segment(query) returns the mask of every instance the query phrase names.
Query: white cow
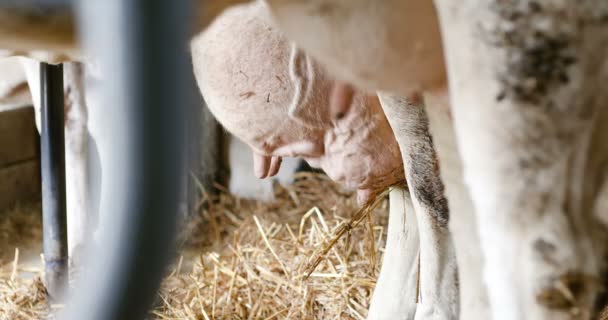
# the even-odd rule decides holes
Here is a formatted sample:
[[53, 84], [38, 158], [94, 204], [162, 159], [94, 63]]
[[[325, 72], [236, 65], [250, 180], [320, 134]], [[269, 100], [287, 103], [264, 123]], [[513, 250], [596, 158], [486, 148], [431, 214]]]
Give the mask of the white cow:
[[[607, 92], [599, 87], [607, 78], [608, 2], [601, 0], [575, 1], [467, 1], [460, 3], [438, 0], [439, 21], [432, 2], [355, 0], [351, 1], [329, 0], [302, 1], [292, 0], [267, 0], [282, 30], [339, 77], [368, 89], [383, 90], [408, 97], [418, 89], [432, 99], [439, 98], [447, 88], [447, 83], [429, 81], [429, 75], [442, 74], [442, 59], [434, 55], [416, 55], [412, 51], [416, 46], [441, 54], [438, 27], [442, 28], [449, 79], [451, 112], [454, 117], [455, 134], [463, 164], [463, 177], [474, 205], [484, 263], [484, 275], [491, 313], [494, 319], [565, 319], [575, 314], [587, 319], [596, 313], [594, 303], [602, 286], [598, 284], [606, 269], [606, 228], [593, 213], [605, 172], [608, 145], [602, 142], [606, 133]], [[462, 256], [472, 236], [460, 233], [466, 228], [453, 227], [459, 261], [479, 258]], [[487, 306], [465, 302], [473, 296], [463, 296], [463, 313], [477, 318]], [[392, 74], [405, 62], [420, 66], [419, 72]], [[457, 212], [453, 212], [452, 221], [468, 218]], [[480, 307], [482, 311], [465, 309], [473, 306]], [[464, 281], [474, 277], [460, 277]]]
[[484, 274], [494, 319], [569, 319], [574, 315], [585, 320], [595, 317], [599, 293], [606, 281], [606, 228], [593, 213], [605, 176], [608, 156], [607, 133], [608, 95], [599, 84], [608, 81], [608, 2], [591, 0], [582, 2], [560, 1], [491, 2], [485, 6], [470, 0], [455, 6], [450, 1], [437, 1], [445, 43], [455, 126], [464, 166], [465, 177], [476, 208], [482, 248], [486, 263]]

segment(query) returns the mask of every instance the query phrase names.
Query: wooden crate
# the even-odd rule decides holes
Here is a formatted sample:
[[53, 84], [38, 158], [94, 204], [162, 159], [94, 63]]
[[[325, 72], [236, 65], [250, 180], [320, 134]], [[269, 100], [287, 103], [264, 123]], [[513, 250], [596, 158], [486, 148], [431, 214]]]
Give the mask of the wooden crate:
[[34, 117], [34, 109], [30, 107], [0, 108], [0, 210], [6, 209], [20, 202], [32, 201], [40, 198], [40, 173], [39, 150], [39, 136], [35, 126]]

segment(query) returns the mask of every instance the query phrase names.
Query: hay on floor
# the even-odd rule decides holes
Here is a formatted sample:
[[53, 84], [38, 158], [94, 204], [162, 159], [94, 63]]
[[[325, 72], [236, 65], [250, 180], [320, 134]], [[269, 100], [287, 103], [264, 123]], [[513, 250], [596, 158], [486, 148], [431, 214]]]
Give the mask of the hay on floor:
[[[30, 250], [29, 255], [38, 256], [41, 249], [42, 233], [41, 226], [40, 205], [34, 205], [18, 206], [7, 212], [0, 213], [0, 319], [44, 319], [48, 315], [50, 310], [46, 300], [46, 291], [40, 277], [41, 270], [39, 266], [33, 267], [22, 262], [24, 253]], [[36, 257], [36, 263], [40, 259]]]
[[[179, 254], [158, 295], [157, 306], [150, 313], [154, 319], [365, 319], [379, 268], [386, 235], [387, 205], [385, 200], [369, 216], [363, 215], [360, 224], [346, 228], [358, 211], [353, 193], [342, 188], [320, 175], [300, 174], [294, 184], [286, 188], [277, 185], [275, 189], [276, 200], [266, 203], [236, 198], [226, 193], [212, 198], [206, 197], [200, 205], [199, 214], [183, 226]], [[23, 272], [16, 263], [6, 261], [0, 275], [0, 320], [10, 313], [10, 319], [40, 319], [50, 310], [46, 305], [44, 289], [38, 278], [24, 279], [9, 274]], [[336, 232], [346, 229], [346, 233], [323, 255], [324, 249], [329, 247]], [[312, 270], [318, 256], [318, 265]]]
[[[321, 250], [327, 247], [338, 229], [348, 223], [357, 209], [353, 195], [322, 176], [306, 174], [298, 176], [296, 183], [288, 188], [277, 187], [276, 201], [269, 203], [245, 201], [225, 195], [206, 203], [210, 209], [202, 211], [200, 229], [191, 232], [199, 236], [189, 238], [182, 262], [176, 263], [175, 270], [166, 280], [160, 293], [162, 304], [152, 313], [162, 319], [365, 319], [379, 268], [380, 252], [384, 245], [386, 216], [386, 207], [380, 208], [369, 219], [340, 238], [324, 257], [307, 279], [308, 268]], [[184, 261], [195, 261], [194, 266], [184, 267]]]
[[607, 305], [601, 314], [599, 319], [602, 320], [608, 320], [608, 307]]

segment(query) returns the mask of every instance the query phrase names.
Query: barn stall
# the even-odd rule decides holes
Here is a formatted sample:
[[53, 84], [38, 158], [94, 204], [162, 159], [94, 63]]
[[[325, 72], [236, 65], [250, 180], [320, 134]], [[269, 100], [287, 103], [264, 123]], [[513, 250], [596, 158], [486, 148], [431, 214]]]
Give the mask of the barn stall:
[[[203, 150], [193, 160], [205, 163], [194, 179], [185, 180], [187, 216], [181, 223], [178, 249], [172, 254], [173, 264], [162, 272], [164, 279], [161, 289], [154, 297], [155, 303], [149, 317], [163, 319], [271, 319], [278, 318], [319, 319], [323, 318], [362, 319], [366, 316], [381, 260], [386, 233], [387, 203], [381, 199], [362, 210], [356, 206], [352, 191], [344, 189], [318, 174], [299, 174], [292, 185], [273, 187], [274, 200], [267, 202], [242, 199], [219, 187], [213, 191], [212, 181], [221, 180], [221, 165], [214, 153]], [[0, 282], [0, 316], [7, 319], [33, 319], [54, 317], [64, 309], [64, 300], [48, 292], [60, 290], [49, 286], [49, 281], [62, 281], [64, 270], [50, 269], [59, 275], [49, 275], [49, 256], [55, 253], [60, 260], [65, 254], [65, 235], [50, 240], [61, 246], [42, 254], [42, 243], [46, 245], [54, 228], [65, 228], [65, 204], [61, 194], [61, 169], [42, 169], [43, 180], [54, 185], [46, 187], [60, 192], [39, 203], [41, 157], [47, 156], [46, 165], [52, 167], [61, 166], [62, 139], [52, 127], [61, 127], [62, 113], [57, 113], [61, 99], [57, 90], [42, 89], [42, 100], [50, 101], [44, 108], [42, 120], [42, 156], [37, 150], [41, 142], [37, 141], [32, 109], [26, 100], [16, 112], [12, 109], [0, 113], [0, 119], [12, 125], [3, 127], [3, 150], [7, 153], [5, 171], [16, 162], [12, 156], [27, 167], [26, 174], [15, 175], [19, 181], [4, 179], [2, 183], [10, 192], [4, 193], [0, 227], [2, 239]], [[203, 136], [202, 148], [212, 148], [217, 141], [216, 130], [209, 121], [203, 121], [204, 126], [198, 133]], [[60, 77], [51, 75], [45, 81], [41, 78], [42, 86], [59, 87]], [[86, 268], [71, 268], [70, 278], [78, 279], [78, 275], [97, 272]], [[61, 70], [52, 66], [42, 65], [43, 75], [55, 72]], [[162, 212], [166, 216], [183, 216], [183, 204], [179, 213]], [[29, 152], [8, 148], [8, 141]], [[19, 144], [14, 143], [26, 134], [32, 138]]]
[[[332, 243], [338, 229], [354, 222], [353, 215], [359, 211], [352, 193], [318, 174], [299, 173], [295, 182], [288, 186], [275, 185], [275, 200], [262, 202], [235, 197], [226, 192], [204, 196], [198, 204], [198, 212], [184, 221], [179, 240], [179, 249], [175, 254], [174, 261], [167, 271], [150, 317], [157, 319], [365, 319], [383, 254], [386, 235], [387, 209], [385, 200], [349, 232]], [[2, 268], [0, 272], [0, 314], [7, 319], [42, 319], [63, 306], [48, 302], [40, 255], [42, 238], [40, 204], [20, 204], [2, 214], [0, 233], [2, 237]], [[328, 247], [332, 248], [325, 256], [321, 252]], [[323, 257], [315, 267], [314, 262], [319, 257]]]
[[[170, 103], [181, 104], [188, 95], [182, 89], [184, 68], [182, 55], [166, 43], [179, 45], [180, 36], [174, 38], [168, 37], [166, 31], [176, 26], [183, 39], [184, 27], [177, 23], [150, 19], [155, 15], [166, 14], [175, 20], [186, 12], [176, 6], [116, 7], [86, 4], [81, 6], [80, 22], [86, 31], [85, 43], [105, 53], [106, 62], [118, 63], [117, 73], [111, 76], [112, 82], [106, 93], [113, 111], [109, 118], [115, 122], [117, 128], [111, 135], [115, 140], [116, 153], [128, 160], [124, 164], [115, 156], [107, 163], [114, 176], [110, 177], [110, 198], [112, 202], [107, 208], [110, 213], [110, 229], [106, 229], [100, 242], [102, 249], [94, 251], [96, 262], [78, 271], [84, 281], [82, 295], [76, 295], [74, 304], [67, 304], [67, 315], [76, 318], [83, 313], [92, 312], [94, 319], [139, 317], [147, 312], [144, 307], [152, 302], [156, 285], [167, 272], [161, 265], [176, 255], [169, 250], [176, 218], [166, 212], [177, 212], [178, 199], [184, 195], [175, 187], [184, 183], [184, 173], [179, 171], [186, 163], [181, 129], [185, 125], [186, 111], [168, 112], [159, 106]], [[46, 291], [55, 299], [60, 301], [62, 294], [59, 284], [66, 278], [65, 269], [67, 264], [65, 212], [61, 194], [61, 178], [61, 143], [54, 128], [61, 128], [54, 119], [61, 119], [61, 115], [49, 113], [60, 100], [51, 93], [47, 96], [46, 115], [42, 117], [42, 146], [43, 205], [43, 235]], [[540, 291], [542, 295], [533, 302], [528, 291], [526, 299], [534, 306], [527, 309], [543, 313], [554, 312], [541, 308], [555, 309], [577, 316], [580, 311], [597, 314], [599, 305], [590, 306], [589, 300], [580, 309], [572, 292], [578, 282], [586, 282], [585, 278], [580, 277], [574, 282], [559, 279]], [[243, 274], [239, 276], [239, 265], [226, 269], [221, 263], [222, 249], [216, 254], [210, 254], [192, 265], [196, 268], [209, 271], [209, 263], [213, 264], [213, 273], [211, 317], [217, 316], [215, 305], [222, 299], [218, 295], [221, 275], [230, 275], [228, 301], [232, 301], [232, 292], [238, 292], [238, 285], [243, 282], [249, 287], [250, 283]], [[275, 262], [274, 267], [255, 267], [253, 274], [261, 278], [277, 268], [283, 276], [292, 274], [281, 254], [272, 243], [280, 233], [271, 225], [266, 227], [260, 213], [251, 218], [261, 240]], [[112, 28], [102, 31], [93, 22], [100, 16], [117, 19], [111, 26], [124, 31], [127, 22], [145, 26], [128, 32], [117, 41], [109, 35]], [[180, 313], [170, 295], [192, 297], [192, 293], [177, 293], [163, 287], [160, 298], [167, 311]], [[212, 225], [215, 220], [209, 210], [220, 201], [207, 194], [202, 215], [198, 209], [190, 212], [203, 216], [202, 221]], [[512, 303], [502, 303], [496, 299], [497, 288], [491, 286], [487, 289], [493, 293], [494, 316], [500, 318], [496, 310], [507, 310]], [[185, 254], [179, 256], [168, 281], [189, 266]], [[18, 278], [21, 255], [15, 249], [10, 273], [13, 281]], [[322, 222], [331, 221], [322, 210], [319, 214], [313, 209], [304, 215], [317, 216], [322, 231], [328, 232]], [[263, 303], [255, 303], [251, 295], [247, 297], [251, 309], [247, 317], [257, 317]], [[233, 240], [233, 260], [248, 254], [239, 250], [238, 241]], [[530, 11], [537, 14], [543, 7], [530, 1]], [[317, 249], [324, 253], [331, 253], [330, 240], [328, 244], [320, 243], [327, 249]], [[341, 234], [351, 230], [348, 223], [335, 232]], [[496, 101], [514, 98], [506, 93], [497, 96]], [[170, 83], [156, 82], [160, 78], [179, 79]], [[197, 289], [194, 295], [199, 302], [205, 299]], [[210, 317], [202, 302], [201, 317]], [[414, 197], [425, 196], [419, 186], [413, 186], [418, 193]], [[264, 285], [259, 295], [263, 299], [269, 285]], [[447, 230], [447, 214], [439, 226]], [[491, 280], [509, 277], [505, 274], [497, 273]], [[268, 316], [281, 317], [282, 308]], [[309, 259], [321, 263], [314, 251]], [[449, 276], [448, 282], [459, 284], [457, 278]], [[428, 282], [423, 280], [421, 290], [428, 290]], [[309, 266], [305, 268], [306, 274], [316, 275]], [[592, 292], [601, 292], [603, 288], [587, 288]], [[524, 312], [525, 308], [519, 307], [513, 314]], [[449, 290], [447, 298], [454, 297], [454, 290]], [[56, 310], [63, 310], [62, 305], [55, 303]], [[188, 244], [189, 232], [182, 239]], [[152, 315], [161, 316], [161, 311], [156, 310]], [[507, 287], [513, 287], [519, 283], [507, 283]], [[372, 235], [368, 243], [374, 243], [375, 239]], [[424, 305], [420, 296], [419, 306], [429, 307]], [[243, 222], [244, 217], [232, 214]], [[59, 193], [49, 196], [49, 190]], [[201, 280], [192, 274], [191, 280]], [[169, 296], [163, 296], [162, 292], [169, 292]], [[159, 35], [162, 41], [152, 38]], [[505, 265], [495, 266], [496, 271]], [[450, 310], [454, 316], [458, 310]], [[42, 81], [43, 86], [52, 84]], [[429, 272], [422, 268], [422, 273]]]

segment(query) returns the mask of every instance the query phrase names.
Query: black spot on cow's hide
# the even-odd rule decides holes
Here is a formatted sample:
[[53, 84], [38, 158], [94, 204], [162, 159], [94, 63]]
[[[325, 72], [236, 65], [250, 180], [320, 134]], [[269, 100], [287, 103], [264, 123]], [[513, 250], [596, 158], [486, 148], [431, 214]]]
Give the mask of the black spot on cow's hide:
[[556, 92], [570, 83], [572, 69], [578, 62], [584, 31], [587, 27], [605, 23], [603, 18], [608, 15], [608, 5], [601, 6], [599, 1], [582, 1], [575, 8], [550, 1], [532, 0], [497, 0], [490, 3], [489, 10], [495, 18], [485, 20], [479, 23], [482, 39], [492, 47], [500, 49], [502, 62], [496, 65], [496, 77], [501, 86], [496, 93], [496, 100], [500, 102], [506, 99], [520, 103], [525, 103], [547, 109], [556, 107], [552, 100]]
[[548, 262], [552, 262], [554, 261], [552, 257], [555, 253], [556, 249], [555, 245], [541, 238], [542, 239], [538, 239], [533, 243], [533, 247], [536, 253], [539, 254], [542, 259]]
[[577, 39], [576, 28], [547, 28], [542, 24], [536, 23], [541, 19], [557, 24], [564, 12], [545, 7], [536, 1], [524, 1], [507, 0], [494, 2], [491, 8], [498, 18], [495, 26], [488, 31], [488, 41], [494, 46], [505, 50], [504, 65], [500, 66], [497, 76], [502, 89], [497, 95], [497, 102], [507, 98], [517, 101], [550, 108], [551, 104], [550, 93], [569, 82], [569, 67], [577, 62], [572, 45]]
[[432, 218], [441, 226], [447, 226], [449, 219], [449, 212], [447, 200], [444, 195], [444, 186], [440, 178], [438, 162], [433, 146], [432, 140], [427, 131], [424, 135], [424, 142], [416, 144], [412, 147], [409, 153], [409, 164], [411, 172], [412, 180], [410, 187], [420, 203], [429, 209]]

